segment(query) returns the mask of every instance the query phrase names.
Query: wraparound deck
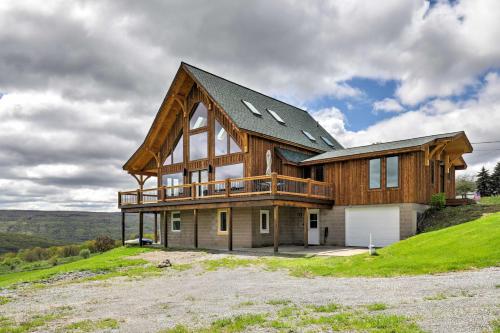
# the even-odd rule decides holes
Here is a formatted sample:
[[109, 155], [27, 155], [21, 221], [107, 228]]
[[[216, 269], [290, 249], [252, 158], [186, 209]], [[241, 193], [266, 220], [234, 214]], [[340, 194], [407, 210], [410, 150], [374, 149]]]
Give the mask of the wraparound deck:
[[[291, 204], [300, 202], [318, 205], [331, 205], [333, 201], [333, 186], [329, 183], [312, 180], [281, 175], [274, 173], [270, 175], [247, 177], [178, 185], [118, 192], [118, 208], [129, 210], [137, 209], [142, 210], [151, 210], [155, 207], [171, 207], [180, 210], [184, 205], [186, 209], [201, 205], [205, 206], [232, 205], [243, 201], [250, 205], [255, 204], [259, 201], [267, 201], [272, 205], [284, 200]], [[262, 205], [262, 202], [257, 204]]]

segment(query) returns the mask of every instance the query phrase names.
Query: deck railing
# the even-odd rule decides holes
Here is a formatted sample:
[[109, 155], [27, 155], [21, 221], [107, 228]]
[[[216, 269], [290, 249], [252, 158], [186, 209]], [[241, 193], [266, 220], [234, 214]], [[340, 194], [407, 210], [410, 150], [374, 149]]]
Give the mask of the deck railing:
[[332, 199], [333, 195], [333, 188], [331, 184], [310, 179], [306, 179], [280, 175], [273, 173], [269, 175], [258, 176], [239, 178], [171, 186], [163, 186], [156, 188], [141, 189], [130, 191], [118, 192], [118, 206], [134, 205], [154, 203], [179, 200], [193, 200], [214, 198], [235, 197], [258, 195], [287, 195], [320, 199]]

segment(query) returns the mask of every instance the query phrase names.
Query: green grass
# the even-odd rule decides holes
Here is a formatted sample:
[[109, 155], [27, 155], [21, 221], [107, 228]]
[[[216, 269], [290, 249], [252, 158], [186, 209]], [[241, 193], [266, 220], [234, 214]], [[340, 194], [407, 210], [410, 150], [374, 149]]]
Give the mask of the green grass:
[[266, 302], [266, 304], [271, 305], [287, 305], [291, 303], [291, 301], [290, 300], [282, 299], [271, 299]]
[[500, 318], [496, 319], [491, 322], [490, 323], [492, 333], [500, 333]]
[[217, 270], [222, 268], [233, 269], [239, 267], [246, 267], [260, 262], [260, 260], [254, 259], [244, 259], [231, 257], [227, 257], [221, 259], [207, 260], [203, 262], [204, 269], [208, 271], [212, 271]]
[[387, 305], [383, 303], [372, 303], [372, 304], [365, 305], [369, 311], [379, 311], [387, 309]]
[[44, 332], [41, 328], [60, 318], [64, 317], [71, 308], [69, 307], [57, 307], [53, 312], [45, 314], [36, 314], [31, 317], [20, 322], [16, 322], [8, 317], [4, 317], [0, 316], [0, 333], [23, 333], [37, 331]]
[[341, 307], [339, 304], [333, 303], [328, 303], [330, 304], [320, 305], [315, 305], [309, 306], [309, 308], [316, 312], [326, 313], [338, 311]]
[[479, 202], [482, 205], [500, 205], [500, 196], [496, 195], [498, 196], [482, 197]]
[[112, 329], [118, 329], [119, 325], [117, 320], [109, 318], [105, 318], [107, 319], [95, 320], [96, 321], [90, 320], [84, 320], [72, 323], [64, 327], [66, 332], [93, 332], [97, 330]]
[[[144, 252], [151, 251], [151, 249], [130, 247], [120, 247], [98, 255], [93, 256], [89, 259], [77, 261], [48, 268], [33, 271], [17, 272], [8, 274], [0, 275], [0, 287], [6, 287], [17, 283], [30, 282], [35, 282], [46, 279], [58, 274], [70, 272], [81, 271], [104, 272], [104, 274], [96, 276], [90, 279], [104, 279], [115, 276], [122, 276], [124, 275], [131, 276], [156, 272], [160, 270], [150, 266], [140, 267], [138, 266], [147, 264], [147, 260], [137, 259], [131, 259], [126, 257], [139, 254]], [[129, 268], [126, 270], [121, 270], [125, 268]]]
[[9, 303], [11, 300], [11, 298], [4, 296], [0, 296], [0, 305], [3, 305]]

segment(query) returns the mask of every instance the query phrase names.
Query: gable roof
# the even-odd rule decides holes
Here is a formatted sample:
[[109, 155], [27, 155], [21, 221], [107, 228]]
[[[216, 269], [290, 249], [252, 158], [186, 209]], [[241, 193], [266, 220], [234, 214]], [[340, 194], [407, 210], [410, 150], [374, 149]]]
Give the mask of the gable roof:
[[[183, 67], [188, 71], [199, 85], [203, 87], [210, 96], [228, 115], [239, 128], [249, 131], [284, 140], [321, 151], [330, 151], [334, 149], [343, 149], [342, 145], [335, 140], [308, 112], [255, 91], [223, 78], [188, 64], [182, 63]], [[256, 116], [244, 105], [243, 100], [252, 103], [260, 112], [262, 116]], [[266, 109], [274, 111], [284, 120], [285, 124], [280, 124]], [[305, 136], [302, 130], [309, 132], [317, 141], [312, 141]], [[322, 140], [321, 136], [325, 137], [333, 143], [334, 147], [331, 147]]]
[[315, 161], [335, 159], [336, 158], [349, 157], [357, 155], [368, 154], [392, 150], [396, 150], [421, 146], [440, 139], [455, 138], [463, 135], [472, 152], [472, 148], [463, 131], [458, 132], [454, 132], [407, 139], [401, 140], [355, 147], [343, 149], [344, 150], [331, 151], [316, 155], [315, 156], [302, 161], [302, 163], [315, 162]]
[[309, 158], [311, 158], [312, 154], [307, 154], [300, 152], [287, 149], [279, 147], [276, 147], [275, 150], [279, 157], [285, 160], [285, 162], [296, 164]]

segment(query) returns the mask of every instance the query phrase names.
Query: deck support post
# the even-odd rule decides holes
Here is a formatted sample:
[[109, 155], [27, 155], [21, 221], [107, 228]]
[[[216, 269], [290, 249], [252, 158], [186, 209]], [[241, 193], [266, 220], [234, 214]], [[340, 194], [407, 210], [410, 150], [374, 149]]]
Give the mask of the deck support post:
[[230, 206], [227, 211], [227, 219], [228, 237], [228, 250], [231, 251], [233, 250], [233, 222], [232, 213], [232, 209]]
[[198, 248], [198, 209], [194, 209], [193, 211], [194, 227], [194, 247], [197, 248]]
[[126, 245], [125, 244], [125, 213], [126, 212], [122, 211], [121, 218], [121, 230], [122, 246]]
[[163, 238], [164, 246], [166, 248], [168, 248], [168, 226], [167, 215], [167, 211], [162, 211], [161, 214], [162, 224], [164, 227], [162, 238]]
[[308, 241], [309, 215], [309, 210], [308, 208], [304, 208], [303, 213], [303, 219], [304, 237], [304, 248], [307, 248], [308, 246]]
[[139, 214], [139, 246], [142, 247], [143, 245], [143, 228], [144, 224], [143, 222], [144, 214], [145, 213], [141, 212]]
[[157, 243], [158, 241], [158, 213], [155, 212], [154, 215], [154, 243]]
[[274, 234], [273, 232], [274, 240], [274, 253], [278, 253], [279, 241], [279, 206], [274, 206], [273, 209], [273, 216]]

